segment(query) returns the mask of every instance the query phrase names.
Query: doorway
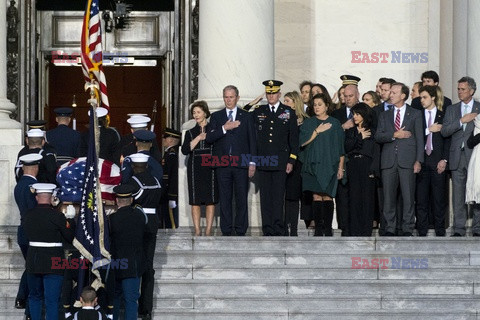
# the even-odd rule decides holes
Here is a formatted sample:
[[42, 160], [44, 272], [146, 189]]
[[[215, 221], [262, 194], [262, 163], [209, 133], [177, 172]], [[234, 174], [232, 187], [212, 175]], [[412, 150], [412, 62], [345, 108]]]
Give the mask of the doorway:
[[[122, 136], [130, 133], [130, 128], [127, 122], [128, 114], [135, 113], [145, 114], [153, 119], [152, 113], [155, 100], [157, 101], [157, 111], [154, 131], [159, 138], [166, 127], [166, 110], [162, 103], [162, 92], [163, 82], [161, 61], [157, 60], [156, 66], [104, 66], [104, 72], [107, 80], [108, 96], [110, 107], [110, 126], [115, 127]], [[71, 106], [74, 95], [76, 104], [74, 115], [76, 122], [76, 129], [81, 132], [86, 130], [89, 121], [87, 113], [89, 106], [87, 102], [89, 95], [84, 89], [85, 82], [82, 71], [80, 66], [61, 66], [49, 64], [47, 68], [48, 84], [48, 96], [44, 111], [44, 118], [47, 122], [47, 130], [56, 127], [54, 108]]]

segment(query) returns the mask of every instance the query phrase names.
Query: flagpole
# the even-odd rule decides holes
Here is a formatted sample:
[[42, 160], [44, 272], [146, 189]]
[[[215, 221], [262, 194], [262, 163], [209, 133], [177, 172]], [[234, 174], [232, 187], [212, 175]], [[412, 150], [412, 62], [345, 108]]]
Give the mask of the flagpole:
[[154, 132], [155, 125], [157, 113], [157, 101], [156, 99], [153, 106], [152, 115], [152, 120], [150, 128], [151, 133], [152, 132]]

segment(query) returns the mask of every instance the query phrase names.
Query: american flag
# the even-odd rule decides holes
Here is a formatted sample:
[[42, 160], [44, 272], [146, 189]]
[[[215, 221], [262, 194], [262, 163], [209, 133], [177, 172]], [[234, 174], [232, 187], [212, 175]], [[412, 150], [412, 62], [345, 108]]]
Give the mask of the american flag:
[[[84, 178], [86, 163], [86, 157], [80, 157], [65, 163], [58, 168], [57, 179], [57, 183], [60, 187], [59, 199], [63, 202], [69, 202], [80, 203], [82, 196], [84, 184]], [[112, 189], [117, 185], [121, 183], [121, 179], [120, 168], [112, 162], [104, 159], [98, 158], [98, 164], [100, 187], [101, 188], [102, 200], [108, 200], [115, 201], [115, 194]]]
[[94, 117], [96, 117], [93, 106], [90, 109], [90, 119], [88, 152], [85, 166], [84, 179], [84, 184], [79, 215], [73, 244], [79, 250], [81, 255], [89, 260], [92, 264], [92, 270], [104, 265], [110, 261], [108, 223], [106, 223], [106, 215], [103, 209], [101, 198], [101, 194], [98, 173], [98, 164], [95, 147], [95, 132]]
[[99, 11], [99, 0], [88, 0], [83, 22], [81, 41], [81, 56], [82, 68], [86, 82], [90, 83], [92, 79], [98, 82], [100, 89], [100, 94], [101, 106], [109, 110], [109, 104], [108, 100], [106, 78], [103, 69], [102, 39], [101, 28], [101, 19]]

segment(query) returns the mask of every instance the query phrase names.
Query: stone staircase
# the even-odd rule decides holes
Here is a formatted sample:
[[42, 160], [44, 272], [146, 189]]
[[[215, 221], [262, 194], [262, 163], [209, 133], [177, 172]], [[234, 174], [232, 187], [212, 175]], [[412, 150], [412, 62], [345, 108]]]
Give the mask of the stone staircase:
[[[275, 237], [192, 237], [189, 228], [181, 228], [175, 231], [159, 230], [157, 246], [154, 319], [333, 319], [337, 320], [356, 319], [480, 319], [480, 248], [478, 238], [437, 238], [433, 237], [389, 238], [343, 238], [337, 235], [332, 238], [314, 238], [305, 230], [297, 238]], [[23, 259], [16, 243], [16, 233], [14, 228], [2, 227], [0, 233], [0, 319], [22, 319], [23, 310], [14, 310], [13, 304], [23, 266]]]

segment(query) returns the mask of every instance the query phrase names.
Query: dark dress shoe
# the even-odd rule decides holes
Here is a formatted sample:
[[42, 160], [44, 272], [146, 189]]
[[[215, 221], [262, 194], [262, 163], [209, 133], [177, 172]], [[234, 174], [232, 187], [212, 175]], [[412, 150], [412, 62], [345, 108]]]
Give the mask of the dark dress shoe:
[[391, 237], [395, 236], [395, 234], [391, 232], [386, 232], [385, 231], [384, 236]]
[[418, 236], [421, 237], [425, 237], [428, 235], [425, 233], [419, 233]]
[[413, 237], [413, 234], [410, 232], [404, 232], [403, 235], [405, 237]]
[[472, 236], [475, 237], [480, 237], [480, 233], [473, 233]]
[[454, 233], [454, 234], [450, 236], [452, 237], [461, 237], [463, 236], [459, 233]]
[[26, 300], [22, 299], [16, 299], [15, 302], [15, 308], [18, 309], [25, 309], [26, 305]]

